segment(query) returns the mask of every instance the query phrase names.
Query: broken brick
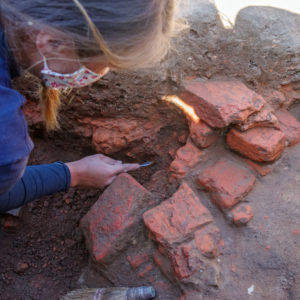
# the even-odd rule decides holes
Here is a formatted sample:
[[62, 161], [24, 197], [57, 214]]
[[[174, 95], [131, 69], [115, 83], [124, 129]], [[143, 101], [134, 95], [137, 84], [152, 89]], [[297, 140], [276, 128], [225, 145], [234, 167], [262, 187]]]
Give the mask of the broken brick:
[[228, 219], [234, 224], [238, 226], [243, 226], [249, 223], [250, 221], [253, 217], [253, 207], [247, 204], [240, 204], [235, 207], [229, 212], [227, 214]]
[[280, 157], [285, 148], [285, 143], [286, 141], [284, 133], [278, 130], [271, 128], [260, 128], [252, 128], [245, 132], [241, 132], [235, 129], [231, 129], [227, 136], [227, 142], [230, 148], [251, 159], [255, 161], [262, 162], [270, 162]]
[[199, 121], [200, 122], [191, 122], [189, 126], [190, 134], [190, 136], [195, 145], [199, 147], [200, 148], [206, 148], [213, 144], [217, 140], [218, 136], [215, 131], [203, 122]]
[[205, 257], [211, 258], [215, 258], [217, 254], [219, 241], [221, 240], [221, 235], [220, 231], [216, 225], [212, 224], [209, 225], [195, 232], [195, 242], [197, 247]]
[[248, 159], [245, 159], [245, 161], [251, 169], [255, 171], [257, 173], [262, 176], [266, 176], [267, 175], [271, 172], [271, 168], [267, 166], [261, 165], [252, 161]]
[[213, 221], [211, 214], [203, 205], [200, 200], [186, 183], [183, 183], [175, 194], [169, 199], [159, 205], [144, 213], [143, 217], [145, 224], [152, 234], [151, 236], [158, 242], [164, 246], [169, 247], [174, 243], [182, 241], [193, 235], [194, 232], [204, 225]]
[[198, 184], [205, 187], [206, 189], [210, 191], [211, 199], [221, 210], [224, 210], [232, 207], [240, 201], [250, 192], [254, 185], [255, 181], [255, 177], [249, 171], [233, 162], [225, 159], [221, 159], [212, 166], [201, 172], [197, 179]]
[[186, 145], [178, 149], [175, 156], [175, 160], [172, 162], [169, 169], [172, 174], [171, 173], [171, 178], [175, 178], [180, 179], [184, 178], [189, 171], [189, 170], [195, 166], [201, 161], [203, 154], [203, 152], [196, 147], [190, 139], [188, 139]]
[[149, 205], [152, 200], [152, 195], [134, 179], [129, 174], [120, 174], [115, 180], [104, 192], [81, 221], [80, 225], [86, 239], [87, 246], [95, 262], [104, 263], [109, 262], [123, 250], [127, 247], [128, 241], [132, 240], [136, 233], [136, 227], [142, 220], [142, 214]]
[[199, 80], [197, 81], [190, 82], [185, 85], [185, 90], [182, 92], [181, 97], [187, 104], [192, 106], [195, 110], [200, 119], [212, 127], [222, 128], [226, 127], [232, 123], [238, 123], [246, 120], [251, 114], [260, 110], [265, 103], [264, 99], [253, 91], [247, 88], [242, 82], [236, 81], [207, 81]]
[[286, 110], [282, 109], [277, 111], [276, 110], [276, 115], [279, 121], [278, 127], [285, 135], [289, 146], [292, 146], [300, 142], [300, 122]]
[[245, 131], [251, 128], [258, 127], [269, 127], [274, 128], [278, 124], [278, 120], [274, 114], [274, 110], [268, 105], [265, 105], [262, 109], [262, 110], [249, 116], [247, 120], [241, 123], [236, 125], [237, 128], [242, 131]]
[[194, 240], [190, 241], [192, 242], [185, 243], [173, 248], [174, 249], [170, 250], [168, 256], [171, 261], [175, 276], [180, 280], [191, 277], [194, 273], [205, 267], [205, 263], [200, 251], [196, 246]]

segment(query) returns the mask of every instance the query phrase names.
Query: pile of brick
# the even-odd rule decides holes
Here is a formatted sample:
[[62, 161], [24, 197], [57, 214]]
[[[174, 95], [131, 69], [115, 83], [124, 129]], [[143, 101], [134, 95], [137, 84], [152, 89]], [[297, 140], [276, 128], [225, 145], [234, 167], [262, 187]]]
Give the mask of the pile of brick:
[[277, 101], [278, 93], [269, 93], [267, 101], [260, 95], [251, 90], [239, 81], [210, 81], [196, 80], [186, 84], [184, 90], [181, 94], [181, 99], [187, 104], [193, 107], [201, 121], [197, 123], [189, 119], [190, 136], [186, 145], [178, 150], [170, 167], [171, 175], [170, 180], [183, 180], [191, 175], [202, 163], [205, 149], [213, 145], [223, 133], [226, 133], [226, 142], [229, 148], [240, 156], [245, 157], [246, 165], [239, 164], [234, 161], [223, 158], [202, 170], [197, 174], [197, 182], [200, 188], [206, 188], [210, 193], [211, 200], [221, 210], [230, 221], [237, 225], [245, 225], [253, 218], [253, 211], [251, 206], [242, 202], [255, 185], [255, 177], [252, 173], [253, 168], [259, 175], [267, 175], [271, 169], [265, 164], [270, 164], [281, 156], [286, 146], [292, 146], [300, 142], [300, 124], [285, 108], [278, 109]]
[[[255, 185], [256, 176], [265, 176], [271, 171], [269, 165], [281, 156], [286, 146], [292, 146], [300, 142], [300, 123], [285, 109], [276, 110], [271, 106], [273, 98], [268, 101], [238, 81], [205, 81], [197, 80], [187, 84], [180, 97], [187, 104], [193, 107], [201, 121], [197, 122], [188, 119], [190, 135], [185, 145], [178, 149], [170, 166], [170, 182], [177, 181], [180, 187], [170, 198], [158, 204], [151, 193], [128, 174], [119, 175], [112, 185], [108, 187], [81, 222], [82, 227], [93, 262], [100, 267], [100, 273], [111, 281], [123, 284], [120, 273], [128, 274], [126, 283], [143, 284], [147, 283], [152, 284], [157, 288], [162, 287], [165, 291], [173, 286], [187, 294], [204, 289], [208, 286], [218, 287], [219, 283], [219, 260], [224, 244], [221, 235], [212, 215], [201, 198], [202, 190], [208, 191], [211, 200], [231, 223], [240, 226], [246, 225], [253, 217], [253, 208], [244, 200]], [[236, 160], [224, 156], [213, 162], [205, 159], [206, 155], [220, 140], [224, 140], [233, 154], [240, 158]], [[163, 273], [165, 281], [161, 279]], [[123, 255], [127, 260], [122, 260]]]

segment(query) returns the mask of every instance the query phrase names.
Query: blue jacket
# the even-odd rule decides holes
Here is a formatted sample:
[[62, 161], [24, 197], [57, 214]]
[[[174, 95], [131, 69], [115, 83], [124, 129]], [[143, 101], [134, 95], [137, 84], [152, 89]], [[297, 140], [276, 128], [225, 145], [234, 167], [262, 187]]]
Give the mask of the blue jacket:
[[41, 196], [68, 189], [70, 184], [70, 172], [66, 165], [60, 162], [48, 165], [26, 167], [29, 155], [33, 148], [33, 144], [29, 136], [27, 128], [27, 124], [22, 111], [25, 100], [23, 96], [12, 88], [11, 83], [11, 73], [13, 62], [14, 61], [8, 49], [3, 31], [0, 29], [0, 212], [4, 212], [11, 209], [18, 207]]

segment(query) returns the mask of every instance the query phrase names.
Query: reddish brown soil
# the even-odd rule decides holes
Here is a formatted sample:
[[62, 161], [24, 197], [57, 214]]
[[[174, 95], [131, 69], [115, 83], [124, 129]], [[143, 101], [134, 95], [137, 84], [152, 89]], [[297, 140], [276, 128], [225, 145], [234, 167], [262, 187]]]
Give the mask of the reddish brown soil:
[[[0, 300], [58, 299], [67, 292], [78, 287], [77, 282], [81, 272], [88, 262], [88, 253], [84, 243], [82, 234], [78, 228], [79, 221], [86, 213], [102, 192], [101, 190], [88, 190], [72, 189], [67, 193], [61, 193], [43, 198], [31, 203], [22, 209], [20, 226], [15, 233], [8, 233], [0, 229]], [[31, 156], [30, 164], [37, 164], [48, 163], [59, 160], [64, 161], [71, 161], [93, 153], [91, 148], [78, 146], [78, 141], [72, 137], [67, 138], [62, 132], [54, 138], [34, 137], [35, 148]], [[141, 184], [146, 184], [157, 170], [167, 169], [171, 161], [167, 149], [170, 145], [161, 146], [165, 148], [164, 157], [150, 157], [154, 164], [150, 167], [141, 169], [131, 173]], [[162, 188], [163, 180], [157, 185], [147, 186], [152, 192], [156, 192], [157, 198], [163, 199], [171, 195], [166, 188]], [[18, 274], [17, 267], [19, 263], [26, 263], [29, 267], [24, 273]], [[167, 140], [171, 133], [167, 130], [162, 132], [162, 141]], [[180, 147], [178, 141], [173, 141], [171, 146]], [[121, 159], [125, 156], [119, 153], [115, 158]]]

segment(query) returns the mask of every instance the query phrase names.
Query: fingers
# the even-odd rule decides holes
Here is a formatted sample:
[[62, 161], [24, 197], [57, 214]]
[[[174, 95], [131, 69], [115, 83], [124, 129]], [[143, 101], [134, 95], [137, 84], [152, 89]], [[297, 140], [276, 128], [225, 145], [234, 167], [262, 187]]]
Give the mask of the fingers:
[[118, 165], [122, 164], [122, 161], [116, 160], [104, 155], [100, 154], [98, 155], [99, 159], [100, 159], [104, 162], [110, 165]]
[[106, 185], [110, 185], [116, 178], [118, 176], [114, 176], [110, 178], [106, 183]]
[[116, 165], [114, 166], [114, 170], [115, 174], [117, 174], [130, 171], [136, 170], [136, 169], [140, 168], [140, 165], [135, 163], [131, 163], [133, 164], [126, 164]]

